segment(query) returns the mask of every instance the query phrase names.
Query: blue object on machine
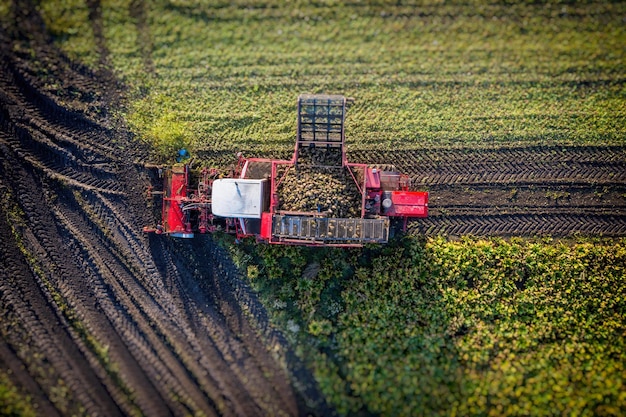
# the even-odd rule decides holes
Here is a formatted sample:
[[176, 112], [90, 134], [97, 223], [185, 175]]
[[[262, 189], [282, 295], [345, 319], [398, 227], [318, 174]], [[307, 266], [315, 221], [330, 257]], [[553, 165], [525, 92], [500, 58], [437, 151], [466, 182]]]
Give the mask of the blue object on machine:
[[178, 151], [177, 162], [180, 162], [184, 160], [189, 158], [189, 154], [187, 150], [183, 148]]

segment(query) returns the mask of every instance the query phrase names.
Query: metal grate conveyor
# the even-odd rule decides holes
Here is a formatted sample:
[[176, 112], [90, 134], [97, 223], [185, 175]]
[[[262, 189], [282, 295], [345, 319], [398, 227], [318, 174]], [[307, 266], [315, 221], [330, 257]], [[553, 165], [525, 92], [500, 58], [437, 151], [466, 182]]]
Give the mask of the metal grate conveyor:
[[353, 243], [357, 244], [370, 243], [387, 243], [389, 235], [389, 219], [385, 218], [368, 219], [356, 218], [334, 218], [285, 215], [275, 215], [273, 221], [273, 236], [283, 239], [296, 240], [324, 243]]

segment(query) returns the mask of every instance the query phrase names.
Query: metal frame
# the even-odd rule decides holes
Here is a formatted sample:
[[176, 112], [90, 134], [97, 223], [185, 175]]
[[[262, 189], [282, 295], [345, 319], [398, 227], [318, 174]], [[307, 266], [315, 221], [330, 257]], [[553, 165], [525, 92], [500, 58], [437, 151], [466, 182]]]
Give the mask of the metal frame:
[[[347, 99], [343, 96], [337, 95], [317, 95], [303, 94], [298, 97], [297, 112], [297, 131], [295, 148], [292, 160], [297, 166], [298, 162], [298, 156], [302, 145], [311, 145], [315, 148], [319, 146], [324, 146], [328, 149], [335, 147], [340, 149], [341, 155], [341, 166], [345, 166], [347, 162], [345, 148], [345, 119]], [[331, 140], [331, 135], [338, 135], [338, 140]], [[310, 133], [313, 137], [305, 138], [304, 133]], [[317, 123], [318, 119], [326, 120], [326, 122]], [[339, 119], [339, 122], [330, 122], [335, 119]], [[324, 140], [318, 140], [318, 135]], [[310, 130], [305, 128], [310, 125]], [[307, 110], [312, 108], [312, 112]], [[306, 121], [302, 119], [311, 119]], [[320, 108], [322, 112], [318, 112]], [[323, 112], [324, 108], [327, 112]]]

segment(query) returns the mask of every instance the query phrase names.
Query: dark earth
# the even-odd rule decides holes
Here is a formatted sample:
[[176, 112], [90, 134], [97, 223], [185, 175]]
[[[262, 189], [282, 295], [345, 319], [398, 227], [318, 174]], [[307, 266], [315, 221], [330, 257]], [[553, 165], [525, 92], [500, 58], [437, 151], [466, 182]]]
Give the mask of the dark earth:
[[29, 397], [39, 415], [164, 415], [333, 415], [306, 368], [297, 359], [281, 334], [269, 326], [267, 314], [223, 249], [207, 237], [180, 242], [142, 234], [142, 225], [154, 223], [144, 192], [151, 183], [148, 149], [132, 138], [125, 126], [110, 113], [120, 102], [124, 88], [103, 65], [96, 73], [66, 58], [53, 44], [32, 4], [15, 4], [15, 26], [2, 29], [0, 45], [0, 202], [0, 312], [0, 364], [15, 385]]
[[[0, 31], [0, 311], [0, 367], [23, 394], [29, 395], [39, 415], [263, 415], [333, 415], [306, 367], [297, 358], [281, 333], [271, 327], [266, 312], [222, 247], [206, 236], [181, 242], [142, 233], [142, 226], [155, 222], [144, 191], [154, 182], [149, 150], [132, 136], [111, 110], [123, 104], [125, 87], [109, 72], [106, 45], [100, 43], [101, 64], [97, 72], [70, 60], [55, 47], [32, 3], [15, 2], [15, 24]], [[353, 151], [348, 154], [349, 161], [392, 165], [411, 175], [414, 188], [430, 191], [430, 218], [409, 223], [408, 233], [456, 236], [463, 234], [498, 236], [626, 236], [626, 146], [528, 146], [514, 148], [460, 149], [423, 149], [401, 152]], [[99, 27], [97, 0], [90, 2], [96, 35]], [[152, 66], [147, 53], [145, 66]]]

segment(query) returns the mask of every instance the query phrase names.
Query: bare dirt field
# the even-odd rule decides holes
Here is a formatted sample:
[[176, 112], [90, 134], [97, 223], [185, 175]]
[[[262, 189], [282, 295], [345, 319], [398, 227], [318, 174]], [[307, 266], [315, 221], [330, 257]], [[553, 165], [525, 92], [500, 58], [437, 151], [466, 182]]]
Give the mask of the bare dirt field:
[[[122, 87], [106, 70], [95, 73], [66, 59], [40, 31], [42, 25], [36, 14], [25, 10], [18, 34], [1, 33], [0, 52], [0, 306], [0, 365], [14, 384], [30, 397], [38, 413], [45, 416], [78, 414], [111, 415], [333, 415], [305, 367], [295, 357], [282, 335], [269, 327], [267, 315], [224, 250], [207, 237], [183, 242], [142, 235], [142, 226], [154, 222], [144, 192], [153, 180], [145, 166], [149, 154], [109, 112], [117, 105]], [[349, 152], [350, 162], [391, 163], [412, 176], [414, 187], [431, 191], [431, 218], [410, 223], [410, 233], [459, 235], [464, 234], [516, 236], [626, 235], [626, 147], [563, 147], [426, 150], [406, 152]], [[16, 47], [15, 39], [27, 40], [28, 50]]]
[[[270, 328], [264, 311], [224, 251], [207, 238], [178, 243], [142, 234], [142, 226], [153, 222], [144, 192], [151, 181], [144, 166], [148, 154], [108, 112], [116, 106], [120, 86], [106, 70], [96, 74], [67, 60], [39, 30], [42, 26], [36, 14], [24, 10], [20, 33], [3, 34], [0, 67], [0, 188], [2, 208], [0, 219], [0, 307], [1, 313], [0, 366], [41, 415], [297, 415], [332, 415], [304, 366], [297, 361], [280, 334]], [[28, 52], [15, 47], [14, 39], [27, 40]], [[49, 91], [56, 84], [58, 91]]]

